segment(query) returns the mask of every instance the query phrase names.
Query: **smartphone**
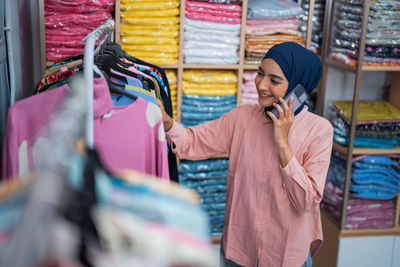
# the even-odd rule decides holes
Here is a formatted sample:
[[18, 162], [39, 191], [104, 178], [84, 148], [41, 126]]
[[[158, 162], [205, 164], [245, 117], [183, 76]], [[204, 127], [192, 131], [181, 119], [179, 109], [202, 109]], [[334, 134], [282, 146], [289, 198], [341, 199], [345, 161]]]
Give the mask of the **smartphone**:
[[[304, 87], [300, 84], [298, 84], [291, 92], [291, 93], [287, 95], [284, 99], [284, 101], [289, 105], [290, 96], [291, 97], [293, 97], [293, 111], [294, 113], [305, 103], [308, 98], [308, 95]], [[272, 108], [274, 109], [270, 112], [274, 114], [276, 118], [279, 118], [279, 114], [276, 108]], [[284, 109], [281, 103], [279, 103], [279, 104], [283, 111]]]

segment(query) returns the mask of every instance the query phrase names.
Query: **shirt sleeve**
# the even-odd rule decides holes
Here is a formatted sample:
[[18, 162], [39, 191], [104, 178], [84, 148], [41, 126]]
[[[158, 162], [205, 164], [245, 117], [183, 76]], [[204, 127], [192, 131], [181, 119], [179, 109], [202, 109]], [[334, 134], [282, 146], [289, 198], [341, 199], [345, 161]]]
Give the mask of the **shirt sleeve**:
[[229, 154], [232, 137], [232, 135], [235, 125], [239, 108], [235, 108], [218, 119], [204, 123], [195, 127], [184, 128], [181, 124], [174, 122], [172, 128], [166, 133], [168, 134], [173, 152], [181, 159], [200, 160], [205, 159], [220, 154]]
[[295, 155], [283, 169], [281, 166], [281, 171], [283, 178], [284, 187], [289, 195], [290, 200], [296, 209], [301, 212], [305, 212], [310, 211], [313, 206], [322, 200], [324, 187], [329, 166], [332, 148], [333, 138], [333, 130], [331, 125], [328, 121], [325, 128], [310, 144], [308, 151], [304, 158], [303, 167], [298, 161]]

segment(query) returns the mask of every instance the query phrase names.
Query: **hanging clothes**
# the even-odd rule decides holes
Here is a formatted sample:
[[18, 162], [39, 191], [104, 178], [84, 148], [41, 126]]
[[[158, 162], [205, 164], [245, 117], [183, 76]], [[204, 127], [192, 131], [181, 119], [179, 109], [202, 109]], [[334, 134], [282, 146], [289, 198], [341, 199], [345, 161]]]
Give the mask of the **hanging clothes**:
[[[167, 147], [163, 124], [160, 110], [158, 106], [139, 97], [133, 104], [125, 106], [114, 106], [105, 77], [94, 78], [94, 147], [100, 152], [101, 158], [107, 168], [113, 171], [124, 169], [131, 169], [158, 176], [164, 179], [169, 179]], [[4, 159], [2, 177], [6, 178], [27, 173], [33, 170], [35, 166], [35, 152], [46, 139], [42, 130], [48, 123], [51, 117], [58, 109], [70, 88], [67, 84], [56, 89], [27, 98], [16, 103], [9, 110], [6, 133], [5, 147], [3, 153]]]

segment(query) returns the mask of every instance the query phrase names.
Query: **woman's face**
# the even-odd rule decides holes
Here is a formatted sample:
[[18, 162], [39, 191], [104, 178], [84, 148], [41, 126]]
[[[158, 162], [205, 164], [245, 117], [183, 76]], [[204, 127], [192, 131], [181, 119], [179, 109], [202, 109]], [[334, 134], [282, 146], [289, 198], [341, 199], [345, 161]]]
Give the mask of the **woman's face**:
[[273, 105], [273, 103], [279, 103], [279, 97], [283, 98], [285, 94], [289, 84], [284, 74], [278, 64], [274, 60], [270, 58], [266, 58], [261, 63], [256, 77], [255, 82], [258, 94], [258, 101], [261, 106], [265, 107], [269, 107]]

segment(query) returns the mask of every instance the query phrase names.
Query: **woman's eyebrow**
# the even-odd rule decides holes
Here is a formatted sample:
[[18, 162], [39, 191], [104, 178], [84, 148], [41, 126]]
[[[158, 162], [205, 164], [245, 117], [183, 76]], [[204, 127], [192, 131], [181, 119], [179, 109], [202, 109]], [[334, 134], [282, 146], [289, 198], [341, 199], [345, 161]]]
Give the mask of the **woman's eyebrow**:
[[270, 77], [278, 79], [283, 81], [285, 79], [281, 77], [281, 76], [273, 74], [268, 74], [269, 77], [270, 75]]

